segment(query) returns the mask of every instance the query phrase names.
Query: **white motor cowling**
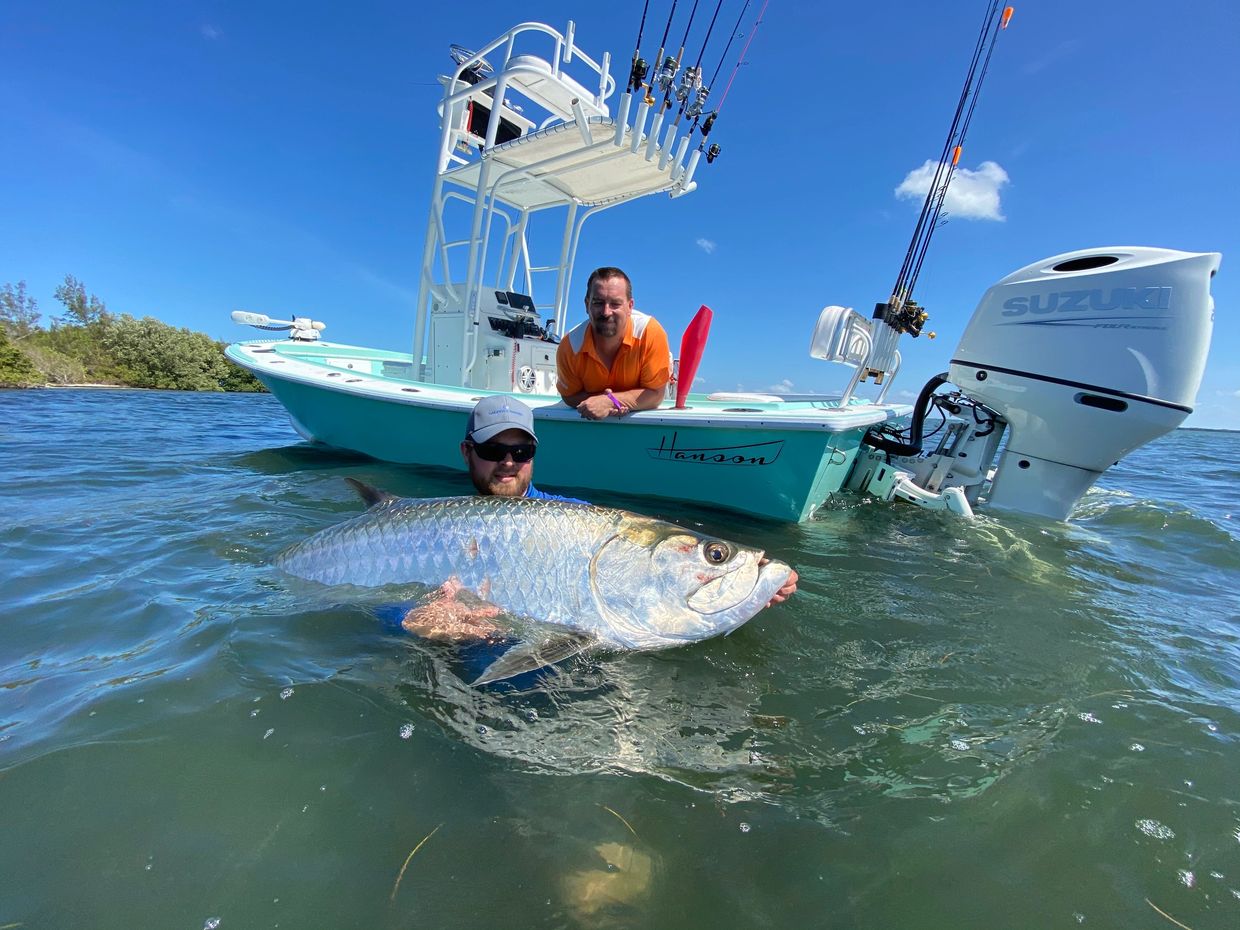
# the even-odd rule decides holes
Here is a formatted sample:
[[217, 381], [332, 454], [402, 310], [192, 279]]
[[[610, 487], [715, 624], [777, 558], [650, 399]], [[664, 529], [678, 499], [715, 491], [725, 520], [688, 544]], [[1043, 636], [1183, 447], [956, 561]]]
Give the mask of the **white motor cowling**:
[[982, 299], [952, 356], [950, 378], [965, 394], [1001, 414], [1011, 431], [988, 498], [988, 505], [1062, 519], [1105, 469], [1135, 448], [1177, 427], [1192, 410], [1209, 348], [1214, 308], [1208, 285], [1220, 262], [1219, 253], [1194, 253], [1143, 247], [1080, 250], [1055, 256], [1012, 273], [990, 288]]

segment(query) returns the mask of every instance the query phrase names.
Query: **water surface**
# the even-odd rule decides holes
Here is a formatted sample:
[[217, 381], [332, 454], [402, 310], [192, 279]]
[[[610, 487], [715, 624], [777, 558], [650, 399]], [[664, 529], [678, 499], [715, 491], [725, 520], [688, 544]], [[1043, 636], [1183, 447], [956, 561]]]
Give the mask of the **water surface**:
[[[592, 656], [568, 662], [562, 674], [519, 692], [467, 688], [456, 652], [389, 631], [365, 607], [307, 602], [265, 566], [278, 549], [362, 509], [341, 476], [351, 475], [406, 496], [466, 493], [463, 474], [397, 467], [305, 445], [269, 396], [61, 390], [0, 393], [0, 624], [0, 927], [478, 927], [1171, 927], [1170, 917], [1196, 930], [1240, 926], [1240, 464], [1240, 434], [1181, 430], [1133, 454], [1084, 499], [1072, 524], [984, 516], [974, 522], [846, 497], [798, 527], [658, 502], [645, 510], [764, 547], [799, 569], [800, 592], [727, 638], [651, 655]], [[641, 504], [592, 494], [597, 503]]]

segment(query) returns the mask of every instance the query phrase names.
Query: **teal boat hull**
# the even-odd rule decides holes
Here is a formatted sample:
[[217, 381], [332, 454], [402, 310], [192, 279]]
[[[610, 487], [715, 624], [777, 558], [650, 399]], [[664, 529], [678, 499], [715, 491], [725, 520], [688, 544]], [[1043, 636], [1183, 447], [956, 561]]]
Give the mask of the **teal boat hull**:
[[[828, 403], [719, 402], [692, 395], [685, 411], [666, 407], [622, 417], [589, 422], [554, 398], [516, 394], [534, 409], [539, 443], [537, 474], [538, 485], [676, 499], [731, 509], [778, 520], [802, 521], [844, 486], [868, 426], [905, 414], [907, 407], [863, 405], [833, 410]], [[485, 392], [415, 381], [400, 375], [412, 369], [409, 356], [339, 346], [250, 343], [229, 346], [228, 357], [252, 371], [284, 406], [302, 438], [390, 462], [464, 469], [459, 449], [469, 411]]]

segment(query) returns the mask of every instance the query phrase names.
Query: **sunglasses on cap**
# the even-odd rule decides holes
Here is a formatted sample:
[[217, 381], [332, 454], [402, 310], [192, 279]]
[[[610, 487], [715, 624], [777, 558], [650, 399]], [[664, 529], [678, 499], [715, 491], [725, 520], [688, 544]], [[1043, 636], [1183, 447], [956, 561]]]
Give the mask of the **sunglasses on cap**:
[[491, 462], [502, 462], [506, 456], [511, 455], [514, 462], [520, 464], [532, 460], [536, 451], [536, 443], [507, 444], [496, 442], [471, 442], [472, 449], [481, 459]]

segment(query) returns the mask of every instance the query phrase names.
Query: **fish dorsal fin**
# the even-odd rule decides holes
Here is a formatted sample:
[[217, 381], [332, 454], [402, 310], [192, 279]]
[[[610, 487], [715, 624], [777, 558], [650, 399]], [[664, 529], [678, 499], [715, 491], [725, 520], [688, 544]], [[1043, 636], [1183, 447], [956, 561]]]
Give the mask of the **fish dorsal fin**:
[[369, 509], [397, 500], [396, 496], [381, 490], [360, 480], [350, 477], [345, 477], [346, 481], [356, 490]]

